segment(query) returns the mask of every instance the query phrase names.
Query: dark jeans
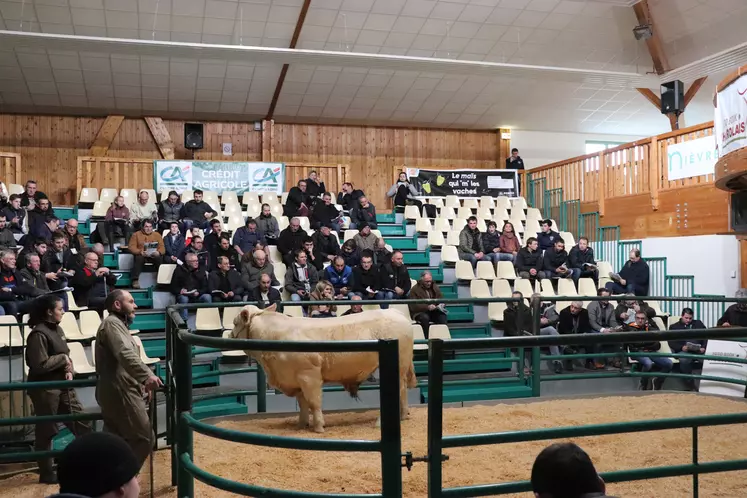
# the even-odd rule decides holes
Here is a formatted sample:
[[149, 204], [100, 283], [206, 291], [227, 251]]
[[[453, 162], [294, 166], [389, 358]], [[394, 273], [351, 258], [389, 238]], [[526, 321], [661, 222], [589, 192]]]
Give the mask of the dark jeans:
[[37, 302], [38, 298], [34, 298], [26, 301], [5, 301], [1, 303], [2, 307], [4, 308], [5, 312], [4, 314], [11, 315], [21, 315], [29, 313], [31, 309], [33, 309]]
[[[177, 304], [200, 303], [211, 303], [213, 299], [211, 294], [204, 294], [197, 296], [189, 296], [179, 294], [181, 295], [176, 296], [176, 300]], [[188, 316], [188, 311], [189, 310], [185, 309], [180, 310], [180, 314], [185, 321], [187, 320]]]
[[448, 318], [446, 313], [436, 308], [435, 310], [422, 312], [416, 314], [411, 318], [422, 327], [425, 338], [429, 339], [429, 331], [430, 323], [439, 324], [447, 324]]
[[228, 297], [224, 299], [222, 296], [214, 295], [212, 295], [212, 302], [220, 303], [223, 302], [229, 303], [232, 302], [240, 302], [244, 300], [242, 295], [238, 295], [236, 294], [232, 297]]
[[575, 282], [577, 285], [580, 278], [591, 278], [595, 281], [595, 286], [598, 286], [598, 270], [583, 270], [576, 268], [573, 269], [574, 273], [573, 277]]
[[111, 252], [113, 249], [114, 239], [119, 233], [124, 239], [126, 245], [129, 241], [129, 239], [133, 232], [132, 227], [127, 223], [123, 221], [103, 221], [103, 230], [96, 226], [103, 244], [108, 244]]
[[635, 289], [634, 285], [629, 283], [624, 286], [616, 282], [609, 282], [604, 286], [608, 290], [613, 294], [635, 294]]
[[140, 274], [141, 273], [146, 262], [151, 262], [154, 266], [154, 271], [158, 272], [158, 268], [163, 260], [161, 255], [152, 256], [134, 255], [134, 263], [133, 267], [131, 271], [131, 277], [133, 281], [138, 279]]

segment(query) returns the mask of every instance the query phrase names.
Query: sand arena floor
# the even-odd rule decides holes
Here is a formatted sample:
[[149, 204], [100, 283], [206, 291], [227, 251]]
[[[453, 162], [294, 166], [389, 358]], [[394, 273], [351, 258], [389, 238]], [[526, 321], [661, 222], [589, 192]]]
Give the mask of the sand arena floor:
[[[646, 396], [618, 396], [446, 409], [444, 415], [444, 434], [479, 433], [737, 412], [747, 409], [745, 402], [694, 394], [658, 394]], [[300, 451], [242, 445], [195, 435], [195, 454], [198, 465], [210, 472], [230, 479], [268, 487], [332, 493], [380, 493], [380, 461], [375, 454]], [[590, 454], [598, 470], [603, 471], [688, 463], [691, 456], [691, 430], [683, 429], [574, 439]], [[445, 450], [451, 459], [444, 464], [444, 484], [449, 487], [528, 479], [535, 455], [550, 442], [535, 442]], [[376, 439], [379, 431], [374, 427], [377, 411], [325, 415], [327, 432], [323, 435], [295, 430], [296, 416], [276, 418], [221, 422], [219, 426], [240, 430], [290, 436], [348, 439]], [[700, 462], [747, 457], [747, 432], [743, 426], [723, 426], [700, 429]], [[608, 485], [608, 493], [622, 497], [691, 497], [691, 477], [681, 477]], [[728, 497], [747, 496], [747, 471], [701, 475], [700, 492], [702, 497]], [[411, 408], [411, 419], [403, 423], [403, 450], [418, 456], [426, 454], [426, 408]], [[36, 475], [24, 474], [0, 482], [0, 497], [27, 498], [45, 497], [57, 490], [52, 487], [35, 484]], [[410, 473], [403, 469], [403, 488], [405, 497], [426, 497], [426, 464], [418, 463]], [[156, 497], [176, 497], [175, 489], [170, 487], [169, 452], [165, 450], [156, 454]], [[215, 498], [235, 495], [210, 488], [197, 481], [195, 492], [196, 497]], [[142, 475], [143, 491], [147, 488], [148, 476]]]

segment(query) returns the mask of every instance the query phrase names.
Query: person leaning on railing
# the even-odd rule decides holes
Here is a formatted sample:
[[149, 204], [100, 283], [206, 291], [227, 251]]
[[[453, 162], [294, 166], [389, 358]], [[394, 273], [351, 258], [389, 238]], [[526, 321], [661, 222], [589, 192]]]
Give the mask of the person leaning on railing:
[[[545, 302], [540, 304], [540, 336], [545, 336], [560, 335], [556, 327], [559, 321], [560, 317], [556, 309], [555, 303], [549, 302]], [[558, 374], [562, 373], [563, 369], [563, 363], [558, 360], [548, 361], [549, 366]], [[556, 346], [548, 346], [551, 355], [556, 356], [560, 356], [560, 347]], [[538, 293], [534, 293], [531, 298], [533, 300], [540, 300], [542, 296]], [[573, 370], [572, 362], [568, 361], [568, 370]]]

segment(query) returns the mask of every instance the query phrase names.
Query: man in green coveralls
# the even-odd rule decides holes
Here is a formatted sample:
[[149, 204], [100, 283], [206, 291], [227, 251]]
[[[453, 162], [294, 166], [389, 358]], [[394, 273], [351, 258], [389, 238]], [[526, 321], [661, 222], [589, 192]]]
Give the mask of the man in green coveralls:
[[96, 398], [101, 410], [105, 430], [123, 438], [133, 450], [141, 466], [147, 458], [154, 444], [154, 436], [149, 419], [146, 401], [152, 394], [154, 390], [163, 385], [160, 379], [140, 358], [139, 350], [128, 329], [134, 318], [136, 305], [130, 292], [118, 289], [107, 295], [105, 306], [109, 313], [97, 331], [95, 353], [98, 382], [96, 392]]

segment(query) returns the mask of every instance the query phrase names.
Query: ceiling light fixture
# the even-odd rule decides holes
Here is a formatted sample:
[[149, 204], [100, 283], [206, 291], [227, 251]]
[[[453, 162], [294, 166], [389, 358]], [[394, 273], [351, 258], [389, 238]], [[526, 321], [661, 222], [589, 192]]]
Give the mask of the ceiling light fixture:
[[633, 31], [636, 40], [648, 40], [653, 36], [653, 32], [652, 28], [650, 24], [644, 24], [634, 27]]

